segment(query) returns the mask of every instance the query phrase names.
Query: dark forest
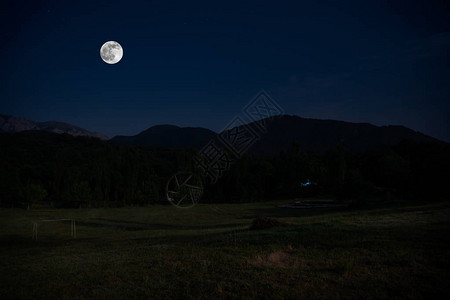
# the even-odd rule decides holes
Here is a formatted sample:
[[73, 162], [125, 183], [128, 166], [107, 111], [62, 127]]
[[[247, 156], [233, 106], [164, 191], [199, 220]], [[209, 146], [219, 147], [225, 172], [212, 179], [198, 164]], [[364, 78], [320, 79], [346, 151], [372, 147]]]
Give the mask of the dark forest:
[[[177, 171], [196, 171], [192, 160], [198, 151], [191, 149], [174, 149], [155, 147], [121, 146], [91, 138], [40, 132], [25, 132], [17, 134], [0, 134], [0, 187], [0, 203], [2, 207], [29, 207], [43, 205], [55, 207], [113, 207], [136, 206], [167, 202], [164, 192], [167, 180]], [[339, 146], [320, 152], [303, 151], [295, 141], [288, 150], [272, 156], [245, 155], [230, 167], [215, 184], [206, 182], [204, 194], [200, 202], [255, 202], [273, 199], [300, 198], [306, 196], [333, 196], [339, 200], [361, 205], [371, 201], [388, 200], [413, 201], [425, 198], [429, 201], [437, 201], [450, 195], [448, 187], [450, 163], [450, 145], [443, 143], [419, 143], [406, 140], [394, 146], [379, 146], [359, 153], [351, 152]], [[307, 186], [301, 186], [306, 182], [313, 183]]]

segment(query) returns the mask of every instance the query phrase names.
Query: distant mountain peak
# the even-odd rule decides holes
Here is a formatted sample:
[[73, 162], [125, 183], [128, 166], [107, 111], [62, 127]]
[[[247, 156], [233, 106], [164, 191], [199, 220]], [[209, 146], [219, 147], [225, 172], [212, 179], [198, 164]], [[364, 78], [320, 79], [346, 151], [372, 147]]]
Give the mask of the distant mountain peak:
[[32, 130], [39, 131], [43, 131], [52, 132], [60, 134], [65, 133], [75, 136], [81, 136], [94, 137], [103, 140], [108, 140], [108, 137], [99, 133], [95, 132], [91, 132], [85, 129], [66, 123], [54, 121], [40, 122], [35, 122], [31, 120], [19, 117], [15, 117], [10, 115], [0, 115], [0, 132], [13, 133]]
[[182, 148], [189, 148], [198, 149], [202, 147], [210, 140], [216, 136], [216, 133], [208, 129], [199, 127], [181, 127], [173, 125], [156, 125], [149, 128], [134, 136], [116, 136], [111, 139], [113, 143], [125, 145], [155, 146], [159, 147]]
[[335, 120], [328, 120], [305, 118], [293, 115], [285, 115], [265, 121], [267, 132], [261, 135], [260, 139], [256, 142], [250, 150], [251, 152], [265, 154], [274, 154], [289, 147], [293, 141], [297, 142], [302, 150], [323, 151], [336, 146], [341, 146], [351, 151], [363, 151], [379, 145], [394, 145], [399, 143], [404, 140], [412, 140], [418, 142], [433, 142], [442, 143], [442, 141], [400, 125], [377, 126], [369, 123], [357, 123]]
[[147, 133], [158, 132], [164, 132], [176, 130], [180, 129], [180, 127], [178, 126], [166, 124], [161, 124], [163, 125], [156, 125], [152, 126], [138, 134], [138, 135], [142, 135]]
[[183, 128], [175, 125], [167, 124], [158, 124], [160, 125], [156, 125], [149, 127], [148, 131], [150, 129], [176, 129]]

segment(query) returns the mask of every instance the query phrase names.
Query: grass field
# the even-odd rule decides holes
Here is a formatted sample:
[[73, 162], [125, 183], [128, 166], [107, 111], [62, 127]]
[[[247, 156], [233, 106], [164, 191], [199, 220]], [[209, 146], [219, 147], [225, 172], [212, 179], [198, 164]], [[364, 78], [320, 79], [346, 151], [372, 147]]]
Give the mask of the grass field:
[[[210, 205], [200, 204], [190, 209], [179, 209], [172, 206], [155, 206], [140, 208], [62, 210], [0, 210], [0, 299], [7, 299], [190, 299], [206, 299], [237, 298], [242, 299], [355, 298], [360, 299], [377, 298], [448, 298], [450, 291], [450, 203], [397, 205], [355, 210], [346, 208], [301, 210], [277, 207], [287, 202], [269, 202], [256, 204]], [[265, 215], [294, 224], [293, 226], [259, 230], [248, 230], [249, 226], [256, 215]], [[38, 241], [32, 241], [33, 220], [74, 217], [77, 224], [77, 239], [70, 238], [70, 223], [47, 223], [39, 226]]]

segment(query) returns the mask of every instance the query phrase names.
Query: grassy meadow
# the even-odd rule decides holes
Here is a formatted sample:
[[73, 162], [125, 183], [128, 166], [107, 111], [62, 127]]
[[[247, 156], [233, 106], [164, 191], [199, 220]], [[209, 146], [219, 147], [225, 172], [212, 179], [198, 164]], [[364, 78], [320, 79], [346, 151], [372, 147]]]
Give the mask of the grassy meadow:
[[[253, 299], [279, 299], [342, 298], [365, 299], [369, 298], [426, 299], [447, 298], [450, 292], [450, 203], [382, 205], [364, 209], [337, 208], [331, 209], [292, 209], [278, 207], [288, 201], [241, 204], [198, 205], [189, 209], [158, 205], [148, 207], [92, 209], [54, 210], [46, 209], [37, 210], [0, 209], [0, 299]], [[252, 220], [260, 214], [293, 224], [292, 226], [258, 230], [248, 230]], [[53, 218], [72, 218], [76, 220], [77, 239], [70, 238], [70, 222], [43, 223], [39, 225], [37, 242], [32, 240], [33, 221]]]

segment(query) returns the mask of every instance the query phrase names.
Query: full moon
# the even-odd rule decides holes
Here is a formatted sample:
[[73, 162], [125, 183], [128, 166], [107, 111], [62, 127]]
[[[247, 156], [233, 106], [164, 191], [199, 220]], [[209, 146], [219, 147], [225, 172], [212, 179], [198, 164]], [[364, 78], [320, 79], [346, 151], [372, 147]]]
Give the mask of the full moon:
[[115, 64], [117, 63], [122, 59], [123, 55], [123, 50], [121, 46], [118, 42], [113, 41], [109, 41], [105, 43], [101, 47], [100, 51], [100, 55], [104, 62], [110, 64]]

